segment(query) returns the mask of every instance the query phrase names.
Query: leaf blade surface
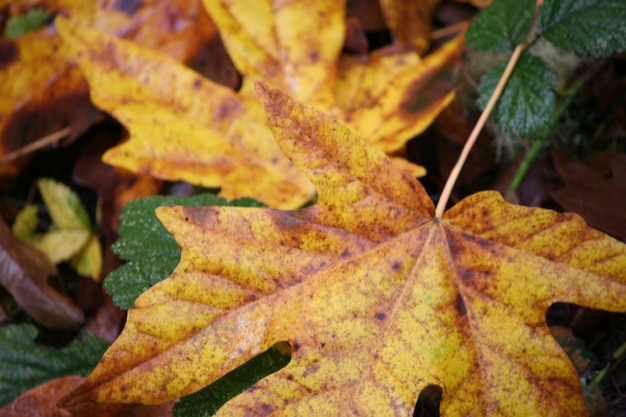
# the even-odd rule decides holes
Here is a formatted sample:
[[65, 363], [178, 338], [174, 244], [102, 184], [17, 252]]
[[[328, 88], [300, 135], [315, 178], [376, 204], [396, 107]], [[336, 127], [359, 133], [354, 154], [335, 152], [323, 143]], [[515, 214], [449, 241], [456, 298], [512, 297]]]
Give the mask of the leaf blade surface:
[[66, 405], [88, 400], [156, 403], [192, 393], [282, 340], [291, 343], [292, 358], [288, 366], [260, 381], [220, 409], [217, 416], [262, 415], [301, 415], [307, 410], [318, 415], [412, 415], [419, 391], [433, 384], [443, 387], [442, 413], [452, 415], [584, 415], [585, 411], [576, 371], [550, 334], [544, 320], [546, 307], [555, 302], [571, 302], [615, 311], [626, 309], [626, 246], [586, 226], [578, 216], [508, 204], [495, 192], [480, 192], [460, 202], [439, 219], [433, 217], [433, 206], [420, 184], [330, 117], [298, 103], [261, 82], [258, 87], [276, 137], [284, 152], [313, 180], [320, 196], [316, 205], [300, 210], [171, 207], [158, 209], [158, 216], [182, 247], [181, 261], [171, 277], [144, 293], [130, 312], [126, 328], [85, 384], [67, 399]]

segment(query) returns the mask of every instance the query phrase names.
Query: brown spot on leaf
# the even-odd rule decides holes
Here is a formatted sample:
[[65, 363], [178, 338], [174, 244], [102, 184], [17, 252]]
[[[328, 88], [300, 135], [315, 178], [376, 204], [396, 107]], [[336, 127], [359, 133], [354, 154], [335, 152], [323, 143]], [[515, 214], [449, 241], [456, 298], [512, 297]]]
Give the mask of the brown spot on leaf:
[[116, 0], [114, 8], [121, 11], [125, 13], [129, 16], [131, 16], [140, 8], [141, 4], [141, 0]]
[[437, 103], [447, 94], [451, 91], [454, 86], [453, 82], [456, 78], [455, 73], [447, 68], [440, 69], [435, 67], [431, 72], [418, 79], [407, 88], [400, 106], [405, 112], [411, 115], [420, 113], [425, 111], [435, 103]]
[[454, 304], [455, 309], [458, 311], [461, 316], [465, 316], [467, 313], [466, 309], [465, 304], [460, 294], [458, 294]]
[[14, 42], [8, 42], [0, 42], [0, 70], [3, 70], [9, 66], [20, 57], [16, 47]]
[[229, 98], [221, 102], [220, 105], [215, 112], [214, 116], [217, 121], [232, 114], [236, 112], [240, 104], [238, 100], [234, 98]]
[[319, 51], [315, 50], [309, 54], [309, 58], [311, 63], [315, 63], [319, 61], [320, 57], [320, 55]]

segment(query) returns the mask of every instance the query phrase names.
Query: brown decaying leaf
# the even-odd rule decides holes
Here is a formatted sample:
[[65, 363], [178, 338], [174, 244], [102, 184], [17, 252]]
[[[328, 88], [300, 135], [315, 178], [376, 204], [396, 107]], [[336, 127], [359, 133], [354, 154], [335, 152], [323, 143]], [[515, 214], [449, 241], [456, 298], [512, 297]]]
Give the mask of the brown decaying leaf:
[[606, 165], [610, 167], [610, 179], [604, 176], [583, 163], [574, 160], [559, 151], [555, 150], [553, 154], [557, 171], [560, 175], [565, 184], [564, 188], [550, 192], [551, 197], [567, 210], [578, 213], [591, 225], [626, 242], [626, 155], [612, 154], [604, 154]]
[[30, 417], [34, 416], [47, 417], [172, 417], [172, 402], [157, 406], [149, 406], [138, 404], [83, 404], [67, 409], [57, 408], [57, 401], [84, 382], [85, 378], [77, 376], [67, 376], [52, 380], [28, 391], [20, 396], [0, 410], [0, 415], [4, 417]]
[[61, 402], [67, 406], [87, 401], [161, 403], [196, 391], [280, 341], [288, 341], [293, 349], [291, 363], [228, 402], [217, 416], [314, 415], [411, 416], [419, 393], [433, 384], [442, 388], [441, 415], [508, 416], [583, 416], [586, 412], [576, 371], [550, 333], [545, 322], [545, 311], [553, 302], [568, 302], [602, 309], [626, 311], [626, 245], [588, 227], [579, 216], [512, 205], [495, 192], [481, 192], [468, 197], [438, 218], [433, 218], [434, 206], [418, 181], [349, 130], [313, 108], [298, 103], [262, 82], [257, 85], [267, 112], [269, 123], [282, 150], [313, 182], [320, 195], [315, 205], [296, 211], [215, 207], [160, 207], [157, 214], [182, 248], [181, 261], [171, 277], [142, 294], [129, 314], [126, 326], [87, 381]]
[[38, 322], [47, 327], [57, 329], [77, 329], [84, 319], [83, 314], [68, 297], [62, 295], [48, 284], [48, 277], [57, 274], [56, 268], [42, 252], [16, 238], [4, 221], [0, 218], [0, 283], [13, 297], [20, 306], [25, 310]]

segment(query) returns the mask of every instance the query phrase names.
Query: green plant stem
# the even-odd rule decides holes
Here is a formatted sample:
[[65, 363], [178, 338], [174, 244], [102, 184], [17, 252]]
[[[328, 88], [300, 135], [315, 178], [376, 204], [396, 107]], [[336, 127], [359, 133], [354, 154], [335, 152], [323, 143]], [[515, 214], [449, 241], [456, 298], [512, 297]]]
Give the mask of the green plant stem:
[[[612, 366], [608, 365], [599, 372], [594, 379], [594, 384], [599, 385], [609, 373]], [[614, 352], [612, 356], [613, 360], [620, 360], [626, 353], [626, 343], [624, 343]]]
[[547, 136], [546, 136], [534, 141], [533, 140], [531, 148], [527, 152], [524, 158], [521, 162], [506, 192], [507, 198], [518, 190], [526, 176], [528, 172], [546, 141]]
[[560, 120], [584, 83], [585, 79], [578, 79], [571, 87], [564, 91], [560, 102], [554, 112], [549, 125], [550, 127], [547, 133], [534, 140], [532, 145], [518, 168], [505, 194], [507, 197], [512, 195], [518, 190], [535, 160], [550, 136], [550, 134], [556, 125]]

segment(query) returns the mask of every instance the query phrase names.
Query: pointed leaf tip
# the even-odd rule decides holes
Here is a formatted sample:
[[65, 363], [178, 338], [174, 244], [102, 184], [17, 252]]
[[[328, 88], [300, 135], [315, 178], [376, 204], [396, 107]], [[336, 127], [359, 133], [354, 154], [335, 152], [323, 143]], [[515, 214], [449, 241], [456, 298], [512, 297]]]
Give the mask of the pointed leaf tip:
[[259, 78], [254, 80], [255, 90], [265, 110], [269, 122], [274, 116], [275, 112], [269, 112], [274, 107], [283, 108], [290, 99], [289, 95], [283, 92], [263, 79]]
[[[410, 211], [418, 212], [428, 218], [434, 212], [432, 202], [420, 183], [407, 171], [396, 166], [386, 155], [332, 116], [321, 111], [315, 107], [299, 102], [263, 80], [256, 79], [255, 88], [265, 109], [269, 127], [282, 151], [309, 179], [313, 183], [318, 194], [317, 205], [334, 210], [340, 206], [351, 205], [366, 198], [372, 199], [375, 194], [385, 205], [389, 201]], [[371, 206], [375, 206], [374, 202], [370, 201]]]

